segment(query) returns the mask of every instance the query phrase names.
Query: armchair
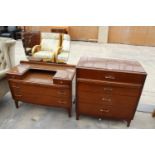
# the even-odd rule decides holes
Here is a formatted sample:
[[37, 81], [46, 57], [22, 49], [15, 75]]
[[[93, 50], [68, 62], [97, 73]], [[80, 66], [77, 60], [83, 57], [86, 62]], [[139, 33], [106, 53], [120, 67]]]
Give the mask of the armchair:
[[41, 41], [40, 45], [35, 45], [32, 49], [32, 56], [36, 58], [40, 58], [44, 61], [56, 62], [55, 61], [55, 57], [56, 53], [59, 53], [60, 49], [60, 34], [58, 33], [41, 33]]
[[62, 39], [61, 48], [57, 54], [56, 55], [56, 62], [59, 63], [66, 63], [69, 57], [70, 51], [70, 36], [67, 34], [62, 34]]
[[13, 51], [15, 47], [15, 40], [7, 38], [0, 38], [0, 100], [9, 90], [8, 84], [6, 78], [6, 73], [14, 64], [14, 60], [12, 60], [14, 52]]

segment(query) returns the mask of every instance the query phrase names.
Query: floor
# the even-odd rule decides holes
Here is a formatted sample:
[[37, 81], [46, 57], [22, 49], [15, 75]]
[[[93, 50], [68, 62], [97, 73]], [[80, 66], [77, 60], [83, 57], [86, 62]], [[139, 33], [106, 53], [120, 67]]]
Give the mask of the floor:
[[[41, 106], [33, 105], [24, 103], [20, 103], [20, 108], [16, 110], [10, 93], [8, 93], [1, 101], [0, 108], [0, 128], [60, 128], [67, 128], [71, 129], [86, 128], [101, 129], [126, 128], [126, 121], [101, 120], [93, 117], [81, 116], [79, 121], [75, 121], [75, 109], [73, 106], [73, 116], [69, 119], [67, 113], [64, 109], [53, 108], [49, 108]], [[86, 42], [75, 42], [75, 41], [71, 43], [71, 52], [70, 57], [68, 63], [73, 64], [77, 64], [80, 57], [84, 55], [87, 56], [110, 58], [128, 59], [132, 59], [137, 60], [141, 63], [148, 74], [143, 93], [139, 103], [139, 105], [149, 105], [153, 107], [155, 106], [155, 87], [153, 87], [155, 84], [155, 47], [133, 46], [129, 45], [113, 44], [102, 44]], [[151, 118], [151, 113], [138, 112], [142, 110], [138, 110], [135, 115], [135, 117], [131, 124], [129, 128], [155, 128], [155, 118]], [[16, 58], [16, 64], [18, 64], [21, 59], [25, 59], [24, 52], [22, 46], [21, 41], [18, 41], [16, 45], [16, 54], [18, 55]], [[138, 109], [142, 109], [140, 106]]]

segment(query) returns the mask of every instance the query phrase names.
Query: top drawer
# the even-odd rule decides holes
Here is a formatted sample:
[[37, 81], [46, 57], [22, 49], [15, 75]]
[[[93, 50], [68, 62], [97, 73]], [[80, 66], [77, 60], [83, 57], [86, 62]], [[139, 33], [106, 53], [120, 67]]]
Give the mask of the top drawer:
[[92, 79], [106, 81], [117, 82], [134, 83], [138, 83], [142, 84], [143, 83], [145, 79], [145, 75], [144, 74], [140, 74], [126, 73], [109, 71], [99, 70], [83, 69], [79, 68], [81, 69], [77, 69], [77, 78], [81, 78]]

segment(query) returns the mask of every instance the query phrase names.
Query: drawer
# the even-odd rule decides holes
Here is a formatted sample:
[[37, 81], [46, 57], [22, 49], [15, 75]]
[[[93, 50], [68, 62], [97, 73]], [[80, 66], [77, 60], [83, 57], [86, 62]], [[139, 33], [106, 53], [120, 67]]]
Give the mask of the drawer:
[[10, 79], [20, 79], [21, 77], [17, 75], [9, 74], [7, 74], [7, 78]]
[[64, 107], [70, 107], [71, 103], [69, 99], [58, 98], [50, 96], [43, 96], [33, 95], [27, 94], [23, 94], [19, 96], [18, 95], [18, 99], [21, 101], [28, 103], [43, 105], [49, 106]]
[[145, 75], [141, 74], [137, 74], [121, 72], [106, 71], [100, 70], [83, 69], [77, 69], [77, 78], [93, 79], [98, 80], [106, 81], [117, 82], [134, 83], [140, 83], [140, 84], [144, 82], [145, 78]]
[[109, 106], [105, 107], [99, 106], [95, 106], [84, 103], [83, 103], [79, 105], [78, 106], [78, 110], [79, 114], [82, 114], [95, 116], [103, 118], [105, 117], [114, 118], [123, 119], [127, 119], [132, 118], [134, 110], [133, 107], [124, 107], [120, 106], [110, 107]]
[[109, 83], [109, 84], [102, 85], [96, 84], [91, 83], [93, 82], [78, 82], [77, 88], [78, 86], [78, 92], [92, 92], [93, 94], [97, 93], [98, 94], [102, 93], [101, 94], [121, 95], [134, 96], [138, 96], [141, 90], [141, 86], [133, 87], [131, 85], [129, 86], [125, 85], [124, 87], [124, 85], [118, 86], [114, 84]]
[[59, 97], [63, 98], [67, 98], [70, 97], [71, 94], [70, 93], [69, 88], [58, 86], [58, 87], [54, 85], [52, 86], [48, 86], [35, 84], [31, 84], [22, 82], [16, 82], [13, 81], [9, 82], [14, 92], [15, 93], [24, 95], [22, 94], [28, 94], [40, 96], [51, 96], [61, 98]]
[[70, 84], [70, 82], [65, 80], [55, 79], [53, 79], [53, 83], [55, 84], [66, 85]]
[[79, 92], [78, 97], [77, 95], [78, 99], [78, 103], [80, 104], [84, 102], [85, 103], [87, 103], [91, 105], [105, 105], [116, 106], [114, 105], [119, 106], [124, 106], [124, 107], [128, 106], [132, 106], [134, 107], [137, 103], [138, 98], [137, 97], [127, 96], [116, 95], [102, 94], [93, 93], [85, 92]]

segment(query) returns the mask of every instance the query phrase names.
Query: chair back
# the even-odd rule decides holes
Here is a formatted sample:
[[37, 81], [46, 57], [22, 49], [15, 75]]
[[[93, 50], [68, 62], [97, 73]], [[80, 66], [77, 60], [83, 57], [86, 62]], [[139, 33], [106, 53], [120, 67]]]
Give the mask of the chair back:
[[60, 34], [58, 33], [41, 33], [41, 50], [44, 51], [55, 51], [60, 45]]
[[66, 34], [62, 34], [62, 47], [63, 51], [68, 52], [70, 51], [70, 35]]

